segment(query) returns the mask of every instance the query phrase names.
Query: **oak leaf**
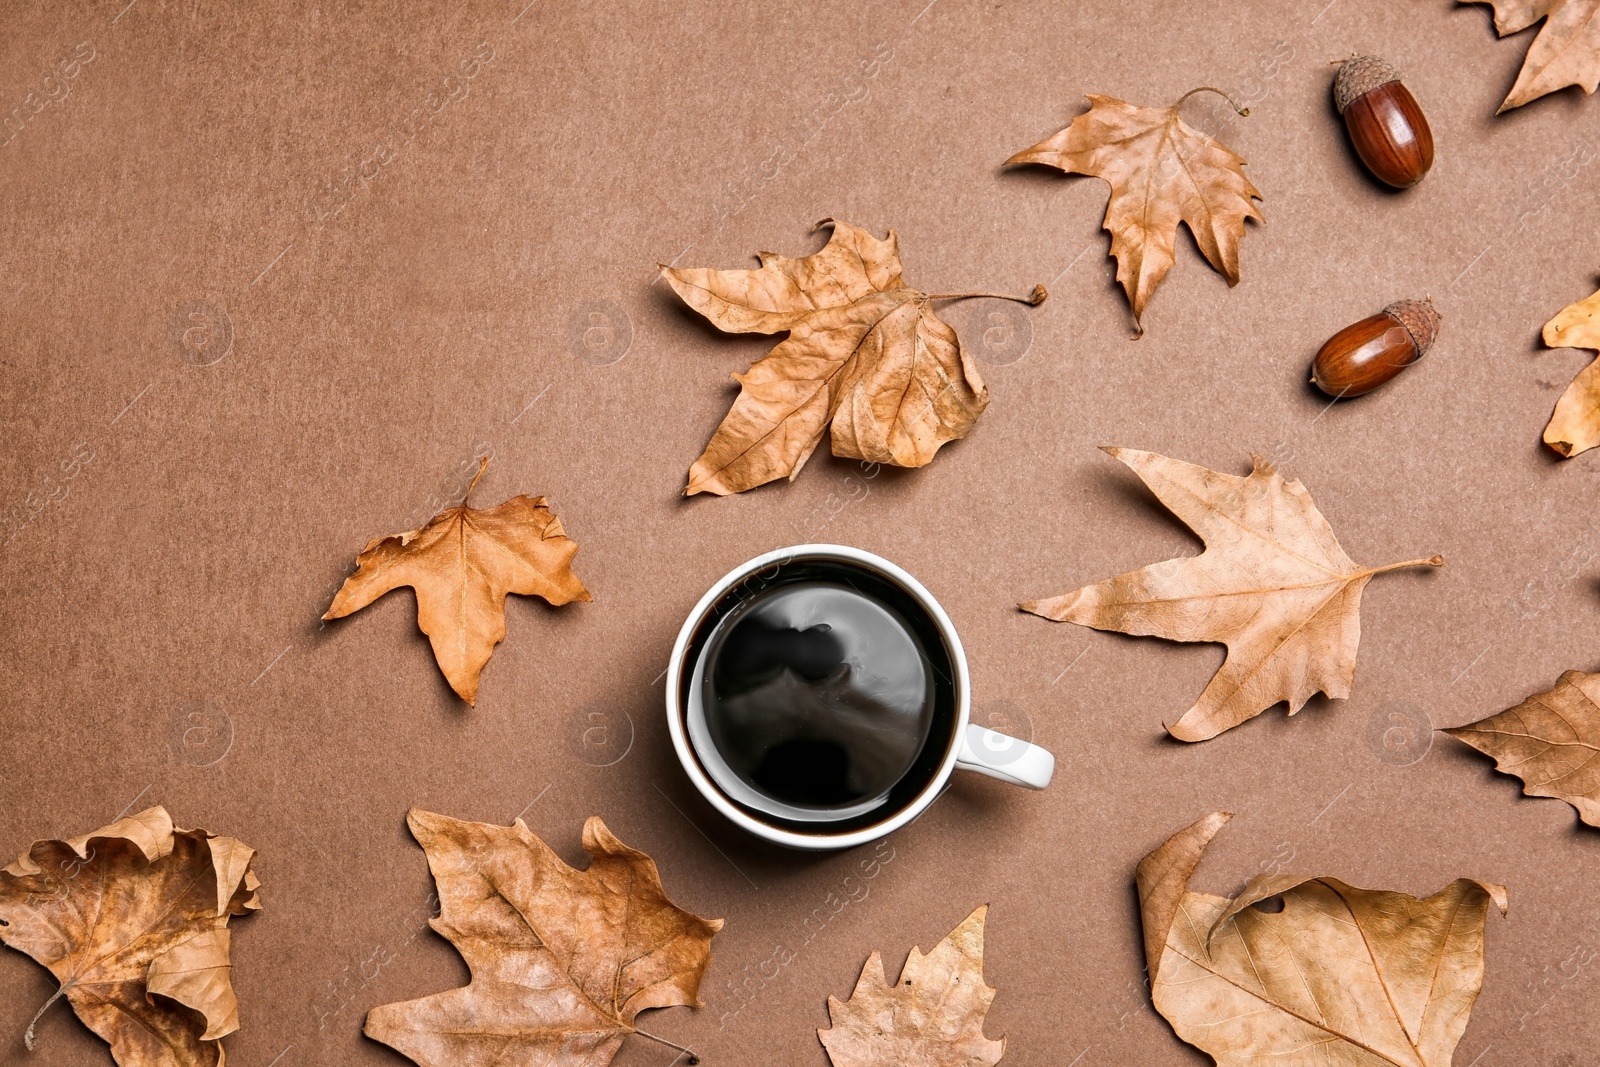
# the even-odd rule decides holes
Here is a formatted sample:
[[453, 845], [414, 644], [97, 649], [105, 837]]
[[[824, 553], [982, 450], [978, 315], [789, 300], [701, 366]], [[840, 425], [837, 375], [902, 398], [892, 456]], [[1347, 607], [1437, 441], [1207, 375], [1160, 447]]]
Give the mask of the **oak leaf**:
[[1033, 163], [1104, 179], [1112, 186], [1103, 226], [1111, 235], [1111, 253], [1118, 262], [1117, 278], [1125, 290], [1138, 328], [1148, 299], [1173, 264], [1178, 223], [1186, 223], [1204, 257], [1235, 286], [1240, 280], [1238, 245], [1245, 231], [1245, 219], [1263, 220], [1254, 203], [1262, 195], [1243, 174], [1244, 160], [1219, 142], [1183, 123], [1178, 109], [1197, 88], [1169, 108], [1139, 106], [1108, 96], [1088, 94], [1091, 109], [1053, 136], [1008, 158], [1007, 165]]
[[1216, 812], [1183, 829], [1138, 864], [1137, 883], [1153, 1004], [1180, 1038], [1210, 1054], [1220, 1067], [1245, 1067], [1269, 1062], [1280, 1067], [1322, 1067], [1334, 1063], [1365, 1067], [1446, 1067], [1466, 1026], [1484, 976], [1484, 928], [1490, 903], [1506, 913], [1505, 887], [1461, 878], [1422, 900], [1399, 892], [1358, 889], [1333, 878], [1260, 873], [1234, 898], [1188, 891], [1188, 883], [1210, 841], [1231, 816]]
[[[935, 315], [932, 301], [990, 294], [928, 295], [905, 285], [895, 231], [882, 240], [845, 222], [823, 220], [834, 231], [822, 251], [797, 259], [761, 251], [757, 271], [661, 267], [662, 275], [687, 304], [725, 332], [774, 334], [788, 330], [789, 336], [743, 374], [733, 374], [741, 392], [689, 473], [685, 494], [732, 494], [781, 478], [793, 479], [830, 429], [833, 455], [904, 467], [925, 466], [944, 443], [967, 435], [990, 399], [977, 367], [952, 328]], [[1046, 299], [1043, 285], [1024, 302], [1036, 305]]]
[[642, 1010], [679, 1005], [699, 1006], [698, 988], [710, 958], [710, 943], [723, 921], [701, 919], [668, 901], [653, 860], [616, 839], [597, 816], [586, 820], [582, 844], [593, 860], [586, 871], [569, 867], [519, 819], [508, 827], [461, 821], [414, 808], [407, 823], [424, 850], [437, 887], [440, 914], [430, 925], [458, 949], [472, 974], [466, 986], [416, 1000], [376, 1007], [367, 1016], [364, 1032], [427, 1067], [487, 1067], [515, 1063], [601, 1067], [610, 1062]]
[[1054, 620], [1168, 640], [1221, 642], [1229, 648], [1224, 662], [1196, 702], [1168, 731], [1184, 742], [1209, 739], [1283, 701], [1293, 715], [1319, 690], [1336, 699], [1350, 694], [1360, 633], [1360, 595], [1372, 575], [1399, 568], [1444, 565], [1440, 556], [1369, 568], [1357, 566], [1343, 551], [1329, 525], [1300, 481], [1286, 481], [1267, 461], [1256, 456], [1250, 476], [1231, 476], [1150, 452], [1107, 447], [1107, 452], [1131, 467], [1162, 502], [1205, 541], [1204, 553], [1154, 564], [1060, 596], [1020, 604], [1022, 609]]
[[842, 1002], [830, 995], [828, 1005], [831, 1028], [817, 1031], [834, 1067], [988, 1067], [999, 1062], [1004, 1052], [1004, 1039], [992, 1040], [983, 1036], [984, 1019], [996, 993], [982, 979], [983, 933], [987, 907], [978, 907], [926, 956], [913, 947], [896, 984], [888, 984], [879, 952], [874, 950], [864, 966], [850, 1000]]
[[259, 909], [258, 881], [252, 869], [254, 851], [235, 839], [175, 828], [166, 810], [158, 805], [74, 839], [36, 841], [17, 861], [0, 872], [0, 940], [49, 968], [60, 987], [29, 1024], [24, 1044], [34, 1046], [34, 1025], [54, 1000], [64, 997], [87, 1027], [107, 1042], [120, 1067], [221, 1067], [226, 1057], [219, 1039], [238, 1029], [238, 1009], [231, 982], [229, 918]]
[[489, 460], [484, 457], [461, 505], [438, 514], [421, 529], [372, 540], [357, 557], [357, 570], [342, 584], [323, 620], [345, 617], [400, 586], [412, 586], [416, 593], [419, 628], [428, 635], [438, 665], [455, 692], [470, 704], [475, 704], [480, 675], [498, 643], [506, 636], [504, 601], [508, 593], [540, 596], [554, 606], [593, 599], [569, 566], [579, 547], [567, 535], [544, 497], [515, 496], [496, 507], [480, 510], [466, 505]]
[[1463, 2], [1489, 3], [1493, 6], [1495, 27], [1500, 36], [1521, 32], [1542, 19], [1546, 20], [1527, 52], [1516, 82], [1497, 113], [1517, 107], [1564, 87], [1578, 85], [1591, 95], [1600, 83], [1600, 0], [1463, 0]]
[[1525, 795], [1558, 798], [1572, 804], [1585, 824], [1600, 827], [1600, 726], [1600, 675], [1571, 670], [1563, 673], [1553, 689], [1533, 695], [1516, 706], [1473, 723], [1443, 731], [1495, 759], [1497, 770], [1523, 779]]
[[[1544, 443], [1568, 459], [1600, 443], [1600, 354], [1574, 378], [1558, 401], [1543, 435]], [[1546, 323], [1541, 334], [1545, 344], [1552, 347], [1600, 349], [1600, 290], [1584, 300], [1571, 304]]]

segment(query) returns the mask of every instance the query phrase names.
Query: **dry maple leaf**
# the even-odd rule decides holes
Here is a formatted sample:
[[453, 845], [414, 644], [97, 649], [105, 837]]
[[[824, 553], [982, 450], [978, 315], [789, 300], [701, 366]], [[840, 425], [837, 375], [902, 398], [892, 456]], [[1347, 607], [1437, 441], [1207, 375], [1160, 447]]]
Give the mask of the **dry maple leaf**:
[[251, 868], [254, 851], [235, 839], [175, 828], [165, 808], [153, 807], [71, 840], [40, 840], [0, 874], [0, 940], [46, 966], [61, 984], [29, 1025], [24, 1044], [34, 1047], [34, 1025], [54, 1000], [65, 996], [82, 1022], [109, 1044], [120, 1067], [221, 1067], [225, 1058], [220, 1039], [238, 1028], [237, 1004], [231, 984], [229, 917], [259, 908], [258, 881]]
[[[924, 294], [905, 285], [894, 231], [883, 241], [848, 223], [823, 220], [834, 229], [827, 245], [815, 254], [797, 259], [761, 251], [757, 271], [661, 267], [662, 275], [687, 304], [725, 332], [772, 334], [788, 330], [789, 336], [743, 374], [734, 374], [741, 392], [689, 473], [685, 494], [732, 494], [781, 478], [794, 479], [830, 427], [833, 455], [905, 467], [925, 466], [945, 442], [966, 436], [989, 400], [978, 369], [952, 329], [935, 315], [931, 301], [995, 294]], [[1046, 299], [1043, 285], [1023, 302], [1036, 305]]]
[[343, 584], [322, 619], [336, 619], [354, 613], [396, 587], [411, 586], [416, 592], [419, 628], [428, 636], [438, 664], [455, 693], [474, 705], [481, 671], [506, 632], [504, 602], [508, 593], [541, 596], [554, 606], [593, 599], [569, 566], [578, 549], [544, 499], [519, 495], [484, 511], [466, 505], [489, 460], [483, 457], [462, 504], [436, 515], [423, 528], [371, 541], [357, 557], [357, 570]]
[[[1600, 443], [1600, 355], [1575, 377], [1558, 401], [1543, 435], [1544, 443], [1568, 459]], [[1600, 349], [1600, 291], [1586, 299], [1567, 306], [1544, 326], [1542, 336], [1545, 344], [1552, 347]]]
[[1497, 113], [1517, 107], [1564, 87], [1578, 85], [1591, 95], [1600, 81], [1600, 0], [1462, 0], [1468, 2], [1492, 4], [1497, 32], [1502, 37], [1522, 31], [1542, 19], [1547, 19], [1529, 48], [1515, 84]]
[[652, 859], [617, 840], [597, 816], [586, 820], [582, 845], [593, 858], [588, 870], [571, 869], [518, 819], [509, 827], [466, 822], [414, 809], [407, 819], [412, 832], [425, 851], [439, 897], [440, 914], [430, 925], [457, 947], [472, 974], [469, 985], [416, 1000], [376, 1007], [368, 1015], [364, 1032], [427, 1067], [488, 1067], [523, 1062], [559, 1067], [602, 1067], [611, 1061], [641, 1010], [679, 1005], [699, 1006], [698, 988], [710, 958], [710, 943], [723, 921], [701, 919], [669, 902]]
[[1161, 501], [1206, 542], [1203, 554], [1165, 561], [1053, 598], [1022, 603], [1022, 609], [1051, 619], [1137, 635], [1227, 644], [1226, 660], [1193, 706], [1168, 731], [1184, 742], [1209, 739], [1284, 700], [1292, 716], [1318, 690], [1335, 699], [1349, 695], [1359, 642], [1360, 593], [1372, 575], [1400, 568], [1444, 564], [1440, 556], [1371, 568], [1359, 567], [1343, 552], [1332, 530], [1300, 481], [1286, 481], [1268, 462], [1256, 456], [1250, 476], [1231, 476], [1150, 452], [1107, 447], [1106, 451], [1132, 468]]
[[844, 1003], [831, 996], [827, 999], [831, 1027], [817, 1032], [834, 1067], [988, 1067], [999, 1062], [1004, 1052], [1004, 1039], [992, 1040], [983, 1036], [984, 1019], [996, 993], [982, 979], [983, 933], [987, 907], [978, 907], [926, 956], [913, 947], [896, 984], [888, 984], [879, 952], [874, 950], [864, 966], [850, 999]]
[[1585, 824], [1600, 827], [1600, 709], [1600, 675], [1567, 670], [1551, 690], [1531, 696], [1517, 706], [1473, 723], [1442, 731], [1495, 758], [1497, 770], [1523, 779], [1525, 792], [1528, 796], [1561, 798], [1573, 806]]
[[1088, 94], [1091, 109], [1055, 135], [1007, 159], [1006, 164], [1037, 163], [1106, 180], [1112, 187], [1103, 226], [1112, 236], [1110, 252], [1118, 262], [1117, 277], [1128, 297], [1138, 328], [1147, 301], [1174, 261], [1174, 246], [1178, 224], [1185, 222], [1204, 256], [1234, 286], [1240, 279], [1238, 247], [1247, 219], [1263, 220], [1253, 202], [1262, 196], [1243, 174], [1244, 160], [1221, 143], [1183, 123], [1178, 110], [1195, 89], [1168, 108], [1143, 107], [1107, 96]]
[[1498, 885], [1461, 878], [1423, 900], [1398, 892], [1357, 889], [1334, 878], [1257, 874], [1236, 899], [1188, 891], [1188, 882], [1211, 840], [1231, 816], [1216, 812], [1176, 834], [1138, 864], [1137, 881], [1153, 1004], [1182, 1039], [1210, 1054], [1220, 1067], [1248, 1067], [1269, 1062], [1280, 1067], [1323, 1067], [1335, 1063], [1363, 1067], [1446, 1067], [1466, 1025], [1484, 975], [1484, 926], [1491, 901], [1504, 915], [1507, 891]]

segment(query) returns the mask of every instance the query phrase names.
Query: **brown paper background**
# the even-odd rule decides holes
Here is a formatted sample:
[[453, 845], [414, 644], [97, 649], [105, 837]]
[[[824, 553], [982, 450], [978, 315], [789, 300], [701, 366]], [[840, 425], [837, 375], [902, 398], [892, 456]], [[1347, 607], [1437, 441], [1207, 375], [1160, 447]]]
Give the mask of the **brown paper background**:
[[[814, 1032], [875, 946], [891, 968], [990, 901], [985, 978], [1000, 991], [986, 1024], [1015, 1064], [1203, 1064], [1148, 1006], [1131, 878], [1138, 857], [1206, 810], [1237, 811], [1197, 881], [1221, 892], [1272, 866], [1424, 894], [1460, 874], [1509, 883], [1512, 916], [1489, 922], [1487, 980], [1456, 1063], [1579, 1065], [1596, 1042], [1600, 835], [1455, 743], [1404, 725], [1469, 722], [1597, 662], [1600, 458], [1558, 462], [1538, 438], [1556, 397], [1587, 357], [1539, 345], [1541, 323], [1594, 288], [1600, 105], [1572, 89], [1495, 119], [1532, 34], [1497, 41], [1487, 7], [1353, 0], [1308, 4], [710, 3], [218, 4], [213, 0], [10, 3], [0, 39], [0, 109], [16, 108], [81, 41], [95, 56], [0, 152], [4, 514], [0, 856], [150, 804], [258, 847], [266, 910], [233, 926], [243, 1030], [226, 1042], [239, 1065], [402, 1063], [359, 1032], [366, 1009], [464, 982], [460, 958], [424, 926], [430, 878], [403, 821], [409, 805], [499, 823], [520, 814], [571, 861], [589, 813], [656, 858], [676, 901], [726, 921], [698, 1010], [653, 1012], [643, 1023], [719, 1064], [824, 1064]], [[1020, 721], [1059, 758], [1056, 784], [1038, 795], [967, 776], [880, 853], [806, 857], [759, 846], [719, 820], [686, 784], [668, 749], [658, 680], [682, 616], [712, 580], [753, 554], [808, 538], [857, 544], [901, 562], [941, 597], [967, 643], [980, 721]], [[926, 290], [1052, 287], [1039, 310], [973, 302], [948, 314], [983, 363], [994, 399], [974, 433], [921, 470], [877, 475], [819, 454], [796, 481], [728, 499], [679, 498], [685, 472], [732, 398], [729, 379], [773, 341], [716, 335], [652, 280], [655, 262], [742, 267], [756, 249], [813, 252], [824, 216], [900, 233], [908, 280]], [[1443, 552], [1443, 571], [1382, 575], [1368, 588], [1355, 693], [1287, 719], [1279, 708], [1200, 746], [1163, 738], [1221, 660], [1221, 649], [1124, 638], [1021, 615], [1013, 605], [1199, 547], [1098, 444], [1144, 447], [1241, 474], [1256, 450], [1307, 484], [1353, 557], [1367, 565]], [[1162, 105], [1199, 83], [1227, 87], [1252, 103], [1248, 120], [1197, 97], [1184, 113], [1247, 157], [1267, 221], [1242, 241], [1242, 283], [1231, 291], [1185, 238], [1136, 343], [1101, 229], [1105, 183], [998, 165], [1080, 114], [1089, 90]], [[406, 590], [325, 629], [317, 619], [367, 538], [412, 527], [454, 497], [483, 449], [495, 456], [475, 499], [546, 493], [582, 549], [575, 566], [597, 599], [558, 610], [518, 598], [473, 710], [454, 700], [434, 665]], [[1394, 196], [1358, 170], [1330, 102], [1331, 58], [1376, 49], [1400, 67], [1434, 123], [1439, 160], [1422, 186]], [[1429, 293], [1446, 316], [1435, 352], [1383, 391], [1329, 410], [1304, 381], [1322, 339], [1392, 299]], [[51, 1009], [28, 1056], [19, 1035], [53, 982], [20, 953], [0, 954], [0, 1064], [84, 1064], [110, 1059], [62, 1005]], [[483, 41], [494, 53], [449, 101], [443, 80]], [[434, 92], [447, 102], [409, 142], [393, 129]], [[672, 1050], [633, 1038], [616, 1062], [664, 1066]]]

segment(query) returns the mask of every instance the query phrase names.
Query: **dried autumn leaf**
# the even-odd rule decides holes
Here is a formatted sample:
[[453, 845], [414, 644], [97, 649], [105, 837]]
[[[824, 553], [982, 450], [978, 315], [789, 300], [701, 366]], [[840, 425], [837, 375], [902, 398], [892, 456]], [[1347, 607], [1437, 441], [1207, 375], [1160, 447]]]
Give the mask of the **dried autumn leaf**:
[[[762, 251], [757, 271], [661, 267], [662, 275], [687, 304], [725, 332], [772, 334], [788, 330], [789, 336], [743, 374], [732, 375], [742, 386], [737, 400], [690, 471], [685, 493], [732, 494], [781, 478], [794, 479], [830, 427], [833, 455], [904, 467], [925, 466], [945, 442], [966, 436], [989, 400], [979, 371], [952, 329], [935, 315], [931, 301], [992, 294], [924, 294], [905, 285], [895, 232], [883, 240], [844, 222], [824, 220], [834, 230], [825, 248], [800, 260]], [[1043, 285], [1024, 302], [1036, 305], [1046, 299]]]
[[322, 619], [336, 619], [354, 613], [396, 587], [411, 586], [416, 592], [419, 628], [428, 636], [438, 664], [455, 693], [474, 705], [481, 671], [506, 632], [504, 602], [508, 593], [540, 596], [554, 606], [593, 599], [569, 566], [578, 549], [542, 497], [516, 496], [493, 508], [478, 510], [466, 505], [489, 460], [483, 458], [462, 505], [439, 513], [421, 529], [373, 540], [357, 557], [357, 570], [343, 584]]
[[[258, 880], [251, 868], [254, 851], [235, 839], [175, 828], [165, 808], [153, 807], [71, 840], [40, 840], [0, 874], [0, 940], [46, 966], [61, 984], [33, 1021], [63, 995], [84, 1024], [108, 1043], [120, 1067], [221, 1067], [225, 1058], [220, 1039], [239, 1027], [237, 1005], [231, 982], [229, 917], [259, 909]], [[32, 1049], [34, 1024], [30, 1024], [24, 1042]]]
[[1495, 759], [1497, 770], [1523, 779], [1525, 795], [1558, 798], [1572, 804], [1585, 824], [1600, 827], [1600, 710], [1600, 675], [1571, 670], [1564, 672], [1553, 689], [1531, 696], [1516, 706], [1468, 725], [1443, 731]]
[[472, 977], [466, 986], [416, 1000], [377, 1007], [368, 1014], [364, 1032], [427, 1067], [497, 1067], [511, 1063], [571, 1067], [602, 1067], [611, 1061], [641, 1010], [679, 1005], [699, 1006], [698, 988], [710, 958], [710, 943], [723, 921], [700, 919], [668, 901], [653, 860], [616, 839], [597, 816], [586, 820], [582, 844], [593, 860], [586, 871], [569, 867], [518, 819], [510, 828], [462, 821], [414, 809], [407, 818], [411, 831], [426, 852], [440, 902], [440, 914], [430, 925], [459, 949]]
[[828, 997], [831, 1028], [817, 1031], [834, 1067], [988, 1067], [999, 1062], [1004, 1052], [1004, 1039], [990, 1040], [983, 1035], [984, 1019], [996, 993], [982, 979], [983, 931], [987, 907], [978, 907], [926, 956], [913, 947], [896, 984], [888, 984], [879, 952], [874, 950], [864, 966], [851, 998], [845, 1002]]
[[1287, 481], [1265, 460], [1253, 456], [1253, 472], [1245, 477], [1227, 475], [1150, 452], [1107, 447], [1106, 451], [1132, 468], [1163, 503], [1201, 537], [1207, 547], [1201, 555], [1168, 560], [1060, 596], [1021, 604], [1021, 609], [1055, 620], [1138, 635], [1227, 644], [1226, 660], [1193, 706], [1167, 730], [1184, 742], [1209, 739], [1284, 700], [1292, 716], [1319, 690], [1336, 699], [1349, 695], [1359, 640], [1360, 593], [1372, 575], [1401, 568], [1444, 565], [1440, 556], [1370, 568], [1358, 567], [1342, 550], [1332, 530], [1301, 483]]
[[1496, 29], [1501, 37], [1523, 31], [1543, 18], [1547, 20], [1528, 50], [1517, 80], [1497, 113], [1517, 107], [1566, 86], [1578, 85], [1591, 95], [1600, 81], [1600, 0], [1463, 0], [1463, 2], [1491, 3]]
[[1461, 878], [1423, 900], [1398, 892], [1356, 889], [1334, 878], [1257, 874], [1235, 899], [1188, 891], [1188, 883], [1211, 840], [1231, 816], [1216, 812], [1179, 832], [1138, 864], [1137, 881], [1153, 1004], [1181, 1039], [1209, 1053], [1220, 1067], [1248, 1067], [1269, 1062], [1280, 1067], [1324, 1067], [1333, 1063], [1364, 1067], [1446, 1067], [1466, 1026], [1484, 975], [1484, 927], [1490, 902], [1506, 913], [1506, 892], [1503, 886]]
[[1206, 259], [1234, 286], [1240, 281], [1238, 247], [1247, 219], [1263, 220], [1253, 202], [1262, 196], [1243, 174], [1244, 160], [1221, 143], [1183, 123], [1178, 110], [1195, 89], [1168, 108], [1143, 107], [1107, 96], [1088, 94], [1091, 109], [1055, 135], [1007, 159], [1006, 164], [1037, 163], [1106, 180], [1112, 187], [1103, 226], [1112, 236], [1111, 253], [1118, 261], [1117, 277], [1129, 299], [1137, 326], [1151, 294], [1173, 264], [1178, 223], [1186, 224]]
[[[1559, 400], [1543, 435], [1544, 443], [1568, 459], [1600, 443], [1600, 355], [1570, 383]], [[1586, 299], [1567, 306], [1544, 326], [1542, 335], [1545, 344], [1552, 347], [1600, 349], [1600, 290]]]

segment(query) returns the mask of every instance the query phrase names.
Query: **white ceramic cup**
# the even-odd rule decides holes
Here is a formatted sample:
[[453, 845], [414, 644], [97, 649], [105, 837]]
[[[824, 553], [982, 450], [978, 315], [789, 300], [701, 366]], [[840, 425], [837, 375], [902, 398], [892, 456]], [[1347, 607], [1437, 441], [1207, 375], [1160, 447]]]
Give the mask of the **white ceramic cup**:
[[[783, 846], [808, 850], [844, 849], [876, 840], [911, 822], [936, 799], [956, 769], [970, 770], [1028, 788], [1041, 789], [1050, 784], [1055, 758], [1041, 747], [970, 723], [971, 701], [969, 671], [962, 644], [946, 612], [921, 583], [891, 561], [860, 549], [840, 545], [806, 544], [765, 553], [735, 568], [710, 588], [690, 612], [675, 641], [666, 679], [666, 709], [671, 740], [687, 775], [706, 800], [728, 819], [756, 836]], [[713, 612], [742, 583], [753, 596], [777, 581], [784, 565], [811, 561], [832, 562], [873, 572], [911, 597], [932, 622], [944, 644], [953, 675], [954, 725], [926, 742], [944, 747], [937, 769], [915, 795], [870, 824], [839, 828], [837, 815], [821, 815], [807, 826], [773, 824], [749, 801], [738, 803], [733, 795], [741, 788], [729, 780], [724, 761], [711, 744], [704, 728], [695, 728], [700, 698], [701, 657]], [[695, 663], [688, 662], [692, 646], [699, 645]]]

